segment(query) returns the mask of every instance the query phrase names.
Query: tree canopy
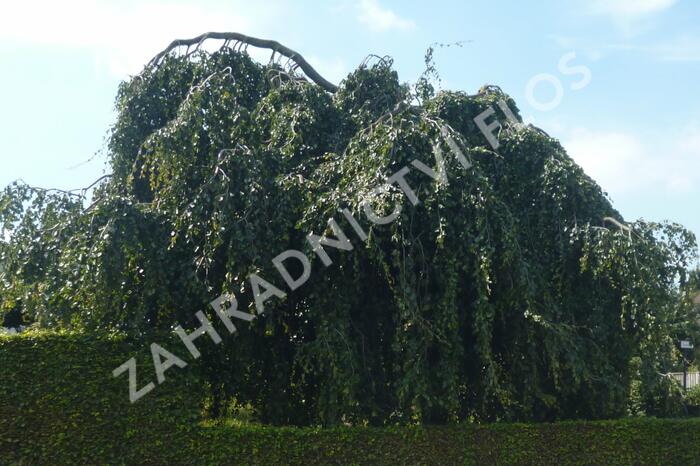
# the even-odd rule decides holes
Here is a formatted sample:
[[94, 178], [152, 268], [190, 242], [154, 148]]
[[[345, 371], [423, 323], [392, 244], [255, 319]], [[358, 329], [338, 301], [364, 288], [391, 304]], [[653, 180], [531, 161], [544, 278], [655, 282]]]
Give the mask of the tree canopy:
[[[521, 122], [515, 102], [497, 87], [487, 86], [475, 95], [452, 91], [435, 92], [425, 79], [416, 86], [401, 83], [388, 58], [370, 58], [333, 89], [310, 82], [274, 61], [264, 66], [229, 43], [216, 52], [166, 53], [119, 87], [116, 102], [118, 116], [108, 140], [111, 176], [102, 180], [88, 203], [84, 193], [37, 189], [18, 182], [6, 188], [0, 197], [0, 217], [7, 240], [0, 250], [4, 264], [0, 292], [4, 312], [20, 308], [24, 323], [96, 331], [119, 331], [143, 338], [179, 324], [193, 329], [196, 310], [214, 314], [207, 303], [223, 292], [237, 293], [241, 310], [256, 311], [246, 278], [254, 272], [286, 292], [284, 298], [267, 300], [265, 315], [245, 326], [225, 344], [205, 353], [200, 363], [209, 380], [215, 409], [232, 398], [252, 406], [261, 420], [273, 423], [312, 424], [526, 420], [614, 417], [625, 412], [633, 378], [641, 377], [650, 391], [674, 357], [675, 337], [690, 330], [692, 307], [678, 303], [697, 249], [694, 236], [677, 224], [638, 221], [625, 224], [600, 187], [569, 157], [560, 143], [535, 127], [510, 123], [497, 103], [502, 99]], [[291, 292], [271, 260], [287, 249], [304, 250], [312, 265], [310, 280]], [[352, 242], [353, 250], [325, 249], [332, 264], [327, 267], [306, 240], [308, 233], [337, 237], [327, 222], [333, 217]], [[502, 123], [498, 150], [494, 152], [473, 119], [491, 106]], [[395, 183], [377, 193], [374, 188], [406, 166], [405, 179], [420, 200], [415, 205]], [[395, 220], [384, 225], [368, 222], [363, 207], [368, 198], [382, 216], [402, 207]], [[443, 153], [446, 184], [416, 168], [415, 159], [436, 172], [441, 168], [435, 154]], [[348, 209], [368, 236], [360, 239], [340, 209]], [[455, 145], [470, 161], [468, 168], [451, 154]], [[293, 277], [302, 272], [289, 265]], [[636, 356], [641, 367], [629, 365]]]

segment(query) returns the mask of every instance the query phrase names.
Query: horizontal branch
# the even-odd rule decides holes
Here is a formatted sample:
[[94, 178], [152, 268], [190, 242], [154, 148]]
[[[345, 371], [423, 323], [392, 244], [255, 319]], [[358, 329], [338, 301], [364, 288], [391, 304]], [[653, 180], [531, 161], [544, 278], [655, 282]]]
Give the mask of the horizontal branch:
[[79, 197], [83, 197], [88, 190], [95, 186], [100, 182], [111, 177], [112, 177], [112, 173], [103, 175], [86, 187], [67, 190], [62, 189], [58, 188], [48, 188], [38, 187], [30, 185], [25, 181], [21, 178], [16, 180], [16, 183], [20, 183], [25, 186], [32, 191], [37, 192], [50, 193], [55, 192], [70, 196]]
[[52, 193], [58, 193], [69, 196], [76, 197], [81, 197], [81, 194], [76, 193], [76, 191], [80, 191], [80, 189], [67, 190], [56, 188], [46, 188], [33, 186], [28, 184], [27, 182], [20, 178], [14, 183], [23, 185], [27, 188], [34, 193], [43, 193], [47, 194]]
[[155, 66], [169, 53], [176, 48], [181, 46], [185, 46], [189, 47], [195, 45], [199, 46], [208, 39], [231, 41], [238, 41], [255, 47], [269, 49], [293, 61], [305, 74], [309, 79], [329, 92], [333, 93], [337, 90], [337, 86], [323, 78], [303, 57], [302, 55], [276, 41], [261, 39], [234, 32], [208, 32], [190, 39], [182, 39], [174, 40], [167, 48], [156, 55], [148, 64], [150, 66]]

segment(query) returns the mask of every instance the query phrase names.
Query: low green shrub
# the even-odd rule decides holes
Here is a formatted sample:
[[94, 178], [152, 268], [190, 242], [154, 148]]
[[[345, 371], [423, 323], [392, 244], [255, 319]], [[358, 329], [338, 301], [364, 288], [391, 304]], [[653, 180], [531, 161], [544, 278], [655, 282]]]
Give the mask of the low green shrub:
[[202, 390], [194, 367], [168, 371], [166, 381], [136, 403], [129, 402], [128, 373], [115, 378], [112, 372], [132, 356], [137, 356], [138, 387], [154, 378], [150, 353], [146, 345], [120, 336], [93, 336], [65, 333], [30, 332], [11, 336], [0, 336], [0, 464], [89, 464], [138, 459], [146, 463], [160, 464], [163, 452], [184, 441], [200, 419]]
[[153, 375], [146, 346], [120, 337], [93, 337], [71, 334], [31, 333], [0, 338], [0, 465], [43, 465], [112, 464], [138, 465], [251, 464], [267, 465], [290, 464], [367, 464], [456, 464], [561, 465], [700, 464], [700, 419], [664, 419], [642, 418], [608, 421], [529, 424], [507, 424], [372, 428], [368, 427], [347, 427], [334, 429], [274, 427], [240, 424], [203, 422], [200, 416], [203, 389], [198, 380], [196, 364], [168, 372], [166, 381], [136, 403], [129, 403], [126, 377], [113, 378], [111, 371], [132, 356], [139, 354], [139, 387]]
[[687, 404], [689, 414], [695, 416], [700, 416], [700, 385], [698, 385], [687, 391], [685, 400]]
[[202, 429], [199, 437], [192, 440], [187, 464], [262, 464], [384, 465], [404, 464], [459, 465], [651, 465], [700, 464], [700, 420], [639, 418], [611, 421], [591, 421], [530, 424], [501, 424], [413, 427], [312, 429], [308, 428], [241, 427], [217, 426]]

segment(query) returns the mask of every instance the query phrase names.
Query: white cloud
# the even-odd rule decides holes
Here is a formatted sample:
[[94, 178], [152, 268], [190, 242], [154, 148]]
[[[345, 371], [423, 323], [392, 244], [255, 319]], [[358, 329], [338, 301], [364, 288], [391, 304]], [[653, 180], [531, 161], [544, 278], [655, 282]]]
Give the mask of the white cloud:
[[640, 168], [640, 160], [644, 151], [643, 146], [637, 138], [631, 135], [617, 132], [595, 132], [580, 127], [569, 131], [562, 142], [567, 151], [581, 167], [607, 191], [613, 193], [634, 189], [639, 182], [642, 174], [638, 172]]
[[579, 127], [563, 131], [562, 144], [575, 161], [613, 197], [655, 192], [664, 196], [678, 196], [685, 195], [694, 190], [700, 181], [700, 125], [690, 125], [679, 131], [667, 131], [668, 139], [659, 139], [649, 134], [642, 136], [624, 132], [595, 131]]
[[686, 32], [674, 31], [667, 34], [666, 39], [652, 41], [638, 39], [642, 34], [656, 28], [659, 24], [656, 16], [674, 6], [678, 0], [593, 0], [586, 3], [582, 1], [582, 6], [579, 12], [607, 17], [616, 27], [619, 36], [612, 41], [602, 37], [577, 37], [562, 35], [551, 35], [550, 37], [560, 48], [569, 49], [575, 48], [583, 51], [590, 60], [597, 60], [610, 53], [621, 52], [629, 52], [645, 54], [657, 60], [667, 62], [700, 62], [700, 35], [690, 31]]
[[200, 4], [153, 1], [136, 2], [100, 0], [74, 0], [57, 2], [52, 0], [28, 0], [19, 2], [10, 2], [3, 6], [3, 13], [0, 17], [0, 40], [21, 45], [35, 45], [59, 47], [86, 51], [93, 54], [100, 68], [106, 68], [120, 76], [137, 73], [150, 58], [169, 44], [173, 39], [193, 37], [207, 31], [217, 30], [247, 32], [259, 26], [261, 12], [255, 12], [238, 2], [228, 3], [226, 7]]
[[342, 58], [336, 58], [328, 60], [319, 57], [315, 55], [308, 55], [307, 60], [316, 70], [322, 76], [335, 84], [339, 84], [347, 75], [349, 71], [348, 67]]
[[595, 61], [612, 53], [637, 53], [646, 55], [658, 61], [665, 62], [700, 62], [700, 36], [690, 33], [676, 35], [666, 40], [654, 42], [648, 42], [635, 41], [639, 43], [628, 42], [608, 43], [602, 40], [594, 39], [593, 40], [566, 36], [551, 35], [550, 37], [556, 45], [563, 49], [575, 49], [582, 52], [588, 60]]
[[358, 6], [358, 20], [374, 31], [403, 30], [408, 30], [414, 28], [415, 24], [412, 20], [408, 20], [400, 17], [392, 10], [382, 7], [377, 0], [360, 0]]
[[658, 61], [669, 62], [695, 62], [700, 61], [700, 36], [689, 34], [681, 34], [667, 40], [654, 43], [648, 43], [644, 45], [637, 45], [626, 43], [607, 45], [606, 48], [613, 51], [641, 53], [650, 56]]
[[584, 5], [584, 11], [589, 14], [607, 17], [612, 21], [619, 33], [626, 37], [630, 37], [637, 36], [650, 30], [656, 27], [655, 15], [660, 13], [672, 7], [676, 2], [676, 0], [589, 0]]
[[594, 14], [601, 14], [608, 15], [619, 18], [624, 17], [637, 17], [659, 12], [667, 9], [673, 6], [677, 0], [595, 0], [588, 3], [589, 11]]
[[696, 123], [690, 123], [683, 131], [683, 137], [678, 141], [678, 145], [684, 153], [694, 154], [700, 158], [700, 124]]
[[662, 42], [648, 48], [649, 51], [657, 58], [664, 61], [685, 62], [700, 61], [700, 37], [686, 34], [687, 35], [680, 35], [670, 41]]
[[604, 52], [605, 47], [590, 41], [591, 40], [584, 40], [581, 38], [569, 36], [557, 35], [550, 35], [549, 37], [560, 49], [574, 50], [583, 54], [585, 58], [591, 61], [597, 61], [604, 57], [605, 53]]

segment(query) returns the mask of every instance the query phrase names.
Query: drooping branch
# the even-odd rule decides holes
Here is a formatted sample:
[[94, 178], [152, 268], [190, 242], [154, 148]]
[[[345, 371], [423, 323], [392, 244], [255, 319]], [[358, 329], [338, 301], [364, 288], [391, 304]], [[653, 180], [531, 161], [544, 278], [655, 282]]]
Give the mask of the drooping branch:
[[103, 175], [86, 187], [67, 190], [56, 188], [47, 188], [32, 186], [27, 183], [22, 179], [18, 179], [16, 183], [20, 183], [25, 186], [31, 191], [37, 193], [51, 193], [53, 192], [63, 194], [68, 196], [80, 198], [84, 197], [87, 192], [88, 191], [102, 181], [108, 178], [112, 177], [112, 173]]
[[30, 192], [35, 193], [42, 193], [46, 194], [53, 193], [59, 193], [67, 196], [80, 198], [81, 194], [76, 193], [81, 189], [66, 190], [57, 188], [48, 188], [38, 187], [30, 185], [22, 179], [18, 179], [15, 183], [18, 185], [22, 185], [26, 187]]
[[208, 32], [190, 39], [179, 39], [174, 41], [164, 50], [159, 53], [149, 62], [148, 66], [155, 66], [169, 53], [173, 50], [181, 46], [187, 46], [188, 48], [194, 45], [198, 48], [206, 39], [224, 40], [226, 44], [231, 41], [235, 41], [256, 47], [268, 49], [287, 58], [295, 63], [297, 67], [301, 69], [309, 79], [329, 92], [333, 93], [337, 90], [337, 86], [325, 79], [304, 59], [302, 55], [276, 41], [257, 38], [234, 32]]

